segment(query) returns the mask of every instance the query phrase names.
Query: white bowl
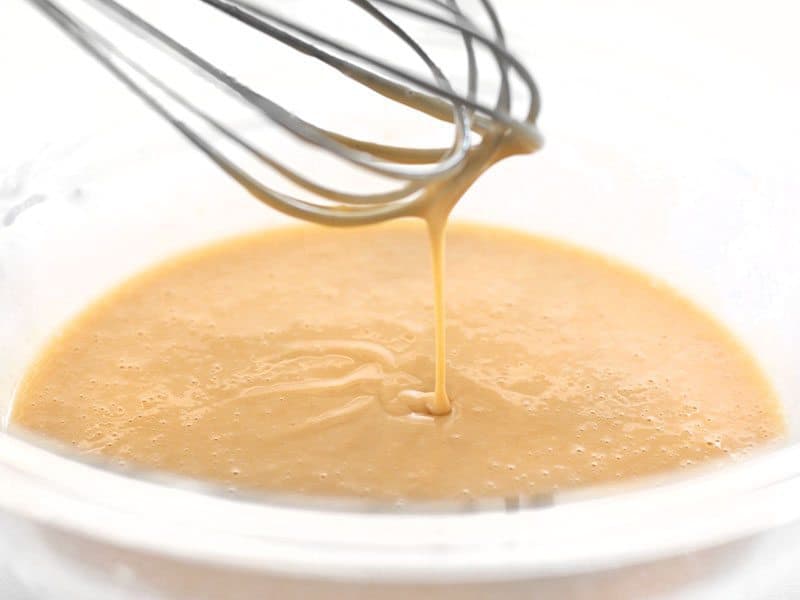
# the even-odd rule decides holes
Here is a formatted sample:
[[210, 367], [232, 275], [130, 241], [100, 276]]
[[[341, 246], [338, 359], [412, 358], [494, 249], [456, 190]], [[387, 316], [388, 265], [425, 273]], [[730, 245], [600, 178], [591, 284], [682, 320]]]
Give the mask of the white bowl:
[[[112, 473], [9, 434], [0, 432], [0, 559], [11, 599], [17, 587], [38, 598], [164, 598], [341, 597], [400, 598], [412, 593], [433, 597], [610, 598], [649, 596], [759, 598], [790, 585], [800, 548], [800, 369], [800, 238], [797, 234], [800, 160], [794, 144], [800, 129], [800, 89], [791, 64], [800, 47], [790, 28], [792, 6], [775, 3], [765, 8], [725, 7], [723, 20], [714, 3], [586, 3], [575, 0], [559, 3], [498, 2], [512, 44], [536, 74], [546, 104], [540, 122], [549, 144], [538, 156], [510, 159], [483, 177], [456, 210], [456, 217], [508, 225], [573, 241], [629, 262], [665, 280], [719, 316], [753, 350], [781, 396], [792, 429], [788, 443], [733, 466], [700, 470], [654, 484], [555, 497], [552, 505], [464, 512], [443, 507], [394, 511], [302, 501], [231, 499], [200, 485]], [[254, 202], [28, 9], [19, 5], [0, 24], [0, 56], [13, 49], [26, 59], [2, 67], [17, 89], [2, 99], [0, 165], [11, 165], [0, 181], [0, 409], [7, 413], [16, 383], [38, 348], [61, 323], [110, 286], [170, 253], [227, 235], [282, 224], [286, 219]], [[343, 102], [326, 108], [325, 119], [391, 130], [380, 114], [361, 113]], [[298, 73], [262, 72], [252, 70], [270, 84], [293, 90], [309, 84]], [[745, 28], [758, 40], [739, 36]]]

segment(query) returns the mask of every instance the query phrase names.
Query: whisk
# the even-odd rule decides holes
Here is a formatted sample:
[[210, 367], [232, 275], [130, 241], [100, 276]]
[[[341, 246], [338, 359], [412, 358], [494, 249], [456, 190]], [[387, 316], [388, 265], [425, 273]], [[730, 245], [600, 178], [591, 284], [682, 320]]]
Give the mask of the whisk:
[[[460, 173], [475, 148], [498, 141], [497, 130], [535, 148], [541, 143], [535, 125], [539, 109], [539, 94], [530, 73], [507, 48], [498, 14], [489, 0], [477, 1], [481, 15], [471, 15], [455, 0], [332, 0], [355, 6], [408, 48], [424, 65], [428, 76], [422, 76], [384, 58], [356, 48], [328, 32], [317, 31], [274, 10], [276, 2], [241, 0], [195, 0], [225, 16], [325, 65], [382, 96], [452, 125], [452, 142], [448, 148], [425, 148], [387, 145], [334, 132], [303, 119], [263, 93], [256, 91], [116, 0], [28, 0], [214, 162], [261, 201], [285, 213], [311, 221], [360, 225], [410, 214], [432, 186]], [[162, 56], [178, 63], [305, 144], [393, 182], [388, 190], [370, 193], [341, 189], [318, 181], [248, 141], [218, 115], [200, 108], [197, 99], [185, 96], [166, 78], [157, 76], [145, 61], [134, 59], [75, 10], [77, 4], [133, 34]], [[458, 35], [463, 45], [466, 62], [466, 92], [457, 92], [450, 76], [432, 57], [430, 52], [402, 26], [398, 17], [415, 19]], [[493, 105], [480, 100], [484, 79], [480, 78], [476, 47], [489, 54], [500, 74]], [[308, 198], [262, 182], [246, 164], [255, 161], [308, 193]], [[527, 87], [527, 103], [520, 118], [512, 116], [512, 82]], [[477, 16], [490, 26], [479, 27]]]

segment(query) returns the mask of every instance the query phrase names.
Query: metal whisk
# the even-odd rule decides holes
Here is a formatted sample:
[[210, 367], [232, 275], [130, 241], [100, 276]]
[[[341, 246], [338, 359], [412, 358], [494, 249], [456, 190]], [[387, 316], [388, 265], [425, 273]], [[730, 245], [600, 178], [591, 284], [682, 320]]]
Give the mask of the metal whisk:
[[[541, 143], [534, 124], [539, 110], [539, 94], [530, 73], [507, 49], [497, 13], [489, 0], [478, 1], [482, 15], [468, 15], [455, 0], [346, 0], [366, 14], [407, 47], [425, 66], [430, 77], [420, 76], [401, 66], [356, 48], [330, 34], [318, 32], [267, 7], [276, 2], [241, 0], [197, 0], [220, 13], [336, 70], [381, 95], [454, 125], [450, 148], [430, 149], [392, 146], [350, 137], [318, 126], [299, 117], [275, 101], [249, 87], [115, 0], [28, 0], [212, 160], [259, 199], [282, 212], [311, 221], [337, 220], [343, 224], [369, 223], [408, 214], [416, 201], [434, 184], [459, 172], [477, 146], [475, 132], [488, 144], [491, 131], [503, 130], [535, 147]], [[107, 21], [123, 27], [163, 55], [179, 63], [300, 140], [367, 171], [396, 181], [389, 190], [378, 193], [358, 193], [327, 186], [256, 147], [217, 116], [199, 108], [197, 100], [180, 93], [168, 79], [157, 77], [147, 65], [120, 50], [110, 38], [75, 13], [77, 3], [102, 15]], [[459, 35], [466, 53], [467, 91], [460, 94], [427, 50], [398, 22], [397, 15], [418, 19]], [[482, 101], [476, 45], [491, 55], [500, 77], [493, 106]], [[245, 165], [245, 158], [267, 167], [314, 197], [309, 199], [264, 184]], [[527, 105], [521, 118], [512, 117], [512, 75], [527, 88]], [[491, 24], [484, 30], [476, 24], [476, 16]], [[221, 142], [235, 149], [236, 156], [222, 149]], [[192, 116], [195, 124], [187, 123], [186, 115]]]

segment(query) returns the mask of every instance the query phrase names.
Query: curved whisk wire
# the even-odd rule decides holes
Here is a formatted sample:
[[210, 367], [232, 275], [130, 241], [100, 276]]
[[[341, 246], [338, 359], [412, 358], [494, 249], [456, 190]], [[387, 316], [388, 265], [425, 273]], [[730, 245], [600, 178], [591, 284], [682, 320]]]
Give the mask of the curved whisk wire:
[[[198, 0], [205, 5], [335, 70], [380, 95], [454, 125], [450, 147], [427, 149], [388, 145], [355, 138], [323, 128], [297, 116], [269, 97], [249, 87], [115, 0], [81, 0], [109, 19], [139, 37], [237, 101], [243, 102], [293, 137], [364, 170], [400, 182], [390, 190], [377, 193], [356, 193], [321, 184], [254, 146], [221, 119], [204, 110], [141, 63], [120, 50], [109, 37], [63, 7], [59, 0], [28, 0], [215, 163], [261, 201], [285, 213], [311, 221], [339, 220], [343, 224], [368, 223], [404, 215], [427, 187], [461, 170], [473, 146], [473, 132], [483, 135], [499, 124], [537, 146], [540, 141], [535, 126], [540, 100], [534, 80], [522, 63], [507, 50], [499, 18], [490, 0], [479, 0], [492, 31], [486, 33], [462, 10], [457, 0], [419, 0], [432, 8], [423, 9], [405, 0], [348, 0], [406, 46], [426, 68], [430, 79], [281, 15], [252, 0]], [[467, 93], [456, 92], [447, 75], [423, 47], [386, 9], [447, 29], [461, 36], [467, 59]], [[221, 138], [296, 186], [320, 198], [314, 201], [267, 186], [219, 147]], [[489, 50], [501, 77], [493, 107], [477, 99], [481, 83], [475, 52], [476, 43]], [[516, 120], [511, 114], [512, 93], [509, 72], [514, 72], [529, 91], [525, 118]], [[184, 119], [188, 114], [219, 136], [212, 140]]]

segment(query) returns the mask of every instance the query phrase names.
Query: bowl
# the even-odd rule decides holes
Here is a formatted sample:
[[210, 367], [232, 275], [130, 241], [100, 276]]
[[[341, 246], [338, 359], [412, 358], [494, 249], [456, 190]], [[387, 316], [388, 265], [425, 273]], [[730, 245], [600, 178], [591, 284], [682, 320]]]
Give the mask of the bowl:
[[[6, 416], [0, 436], [0, 564], [0, 589], [12, 598], [244, 598], [267, 594], [282, 597], [402, 598], [411, 593], [427, 596], [576, 598], [665, 597], [764, 597], [791, 584], [800, 547], [800, 372], [796, 367], [800, 352], [800, 238], [797, 234], [800, 158], [794, 147], [800, 127], [795, 107], [800, 94], [792, 63], [800, 47], [789, 25], [790, 4], [726, 7], [724, 21], [715, 2], [593, 5], [574, 0], [556, 3], [497, 1], [513, 49], [531, 66], [546, 100], [540, 122], [548, 143], [540, 154], [507, 160], [481, 178], [456, 209], [454, 217], [518, 228], [574, 242], [627, 262], [671, 284], [726, 323], [756, 355], [783, 402], [791, 432], [786, 443], [724, 468], [716, 466], [622, 487], [562, 494], [546, 505], [454, 510], [444, 506], [383, 510], [363, 506], [226, 496], [203, 484], [113, 472], [73, 458], [7, 429], [7, 416], [20, 375], [53, 331], [103, 291], [165, 256], [221, 237], [283, 225], [289, 219], [257, 203], [24, 5], [16, 6], [0, 26], [0, 48], [15, 49], [23, 59], [0, 68], [15, 87], [0, 103], [0, 252], [0, 410]], [[320, 106], [302, 73], [267, 70], [257, 63], [244, 65], [252, 76], [294, 93], [331, 123], [353, 124], [392, 135], [397, 124], [343, 102]], [[256, 132], [254, 123], [239, 122], [236, 127]], [[739, 35], [745, 27], [758, 41]]]

